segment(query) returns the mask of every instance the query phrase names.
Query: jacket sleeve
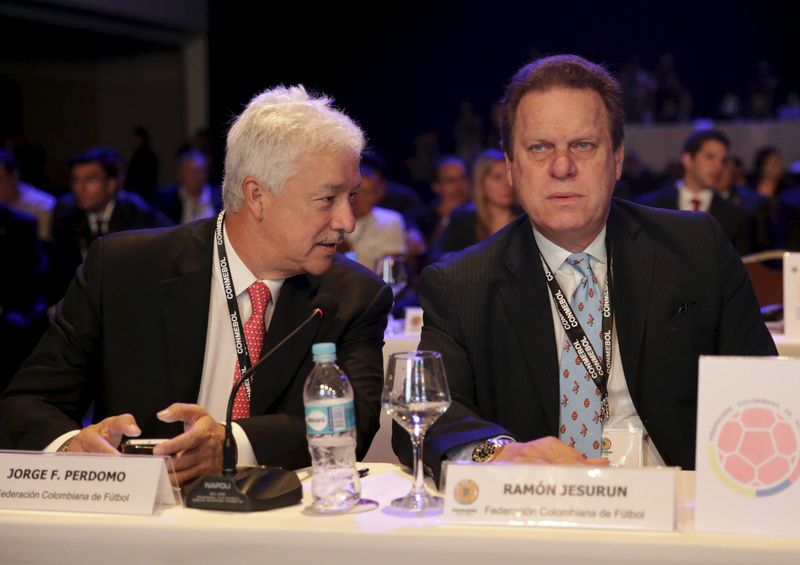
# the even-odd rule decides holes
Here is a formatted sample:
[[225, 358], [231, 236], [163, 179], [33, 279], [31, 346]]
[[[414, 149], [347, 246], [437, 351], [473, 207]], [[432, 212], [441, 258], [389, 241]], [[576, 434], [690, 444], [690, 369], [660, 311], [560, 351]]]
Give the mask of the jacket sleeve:
[[[433, 476], [438, 485], [441, 478], [441, 465], [448, 451], [454, 448], [499, 435], [511, 435], [502, 426], [482, 419], [477, 404], [475, 383], [469, 355], [461, 342], [458, 322], [448, 301], [449, 293], [443, 291], [450, 283], [436, 265], [424, 269], [421, 279], [420, 301], [424, 311], [424, 321], [420, 349], [441, 352], [451, 398], [451, 404], [447, 412], [429, 428], [424, 441], [423, 457], [426, 473]], [[392, 437], [393, 448], [402, 464], [412, 466], [412, 453], [408, 433], [394, 422]]]

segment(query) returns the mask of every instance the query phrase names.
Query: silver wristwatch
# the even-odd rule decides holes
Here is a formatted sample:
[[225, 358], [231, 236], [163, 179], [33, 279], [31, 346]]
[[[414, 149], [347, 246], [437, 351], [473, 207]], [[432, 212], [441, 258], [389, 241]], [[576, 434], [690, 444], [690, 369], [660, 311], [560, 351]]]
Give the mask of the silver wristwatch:
[[489, 461], [493, 458], [498, 448], [502, 446], [515, 441], [511, 436], [499, 436], [498, 437], [486, 439], [478, 444], [473, 450], [471, 458], [473, 462], [477, 462], [481, 463]]

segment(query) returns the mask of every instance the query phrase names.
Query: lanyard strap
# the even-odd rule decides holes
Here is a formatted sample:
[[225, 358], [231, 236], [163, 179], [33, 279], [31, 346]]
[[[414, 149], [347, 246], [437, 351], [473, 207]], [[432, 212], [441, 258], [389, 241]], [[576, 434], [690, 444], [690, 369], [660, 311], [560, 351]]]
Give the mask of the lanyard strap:
[[[230, 272], [226, 249], [224, 242], [223, 229], [225, 210], [222, 210], [217, 217], [215, 235], [218, 258], [223, 284], [223, 288], [228, 308], [240, 370], [241, 376], [253, 365], [243, 334], [243, 327], [237, 301], [236, 294]], [[251, 395], [250, 378], [243, 384], [249, 401]]]
[[612, 274], [610, 261], [603, 289], [602, 330], [604, 357], [604, 363], [601, 362], [585, 332], [574, 313], [568, 301], [541, 253], [539, 252], [540, 259], [543, 267], [548, 286], [552, 295], [560, 321], [576, 352], [590, 377], [601, 394], [601, 422], [605, 424], [610, 416], [607, 386], [611, 371], [613, 314], [611, 306], [610, 293]]

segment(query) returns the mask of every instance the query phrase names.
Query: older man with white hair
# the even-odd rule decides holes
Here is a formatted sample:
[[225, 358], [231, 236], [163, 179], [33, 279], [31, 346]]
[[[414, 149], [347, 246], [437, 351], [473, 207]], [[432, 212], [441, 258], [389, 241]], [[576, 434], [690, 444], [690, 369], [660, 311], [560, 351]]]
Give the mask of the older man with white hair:
[[[310, 345], [316, 341], [337, 342], [339, 362], [354, 386], [359, 457], [365, 454], [379, 424], [379, 401], [382, 382], [382, 336], [391, 302], [391, 291], [374, 274], [336, 254], [336, 245], [355, 227], [351, 201], [360, 183], [359, 158], [365, 142], [361, 130], [326, 98], [314, 98], [301, 86], [268, 90], [252, 99], [228, 133], [223, 194], [225, 209], [216, 219], [199, 220], [177, 228], [120, 234], [97, 240], [59, 307], [53, 326], [0, 398], [0, 448], [116, 453], [123, 437], [168, 438], [154, 453], [172, 456], [180, 483], [220, 468], [227, 398], [244, 365], [250, 366], [308, 317], [314, 298], [327, 293], [338, 300], [338, 314], [310, 324], [256, 370], [251, 388], [241, 390], [235, 401], [233, 431], [238, 446], [238, 464], [269, 464], [295, 468], [310, 464], [305, 437], [302, 388], [312, 365]], [[93, 422], [82, 429], [80, 422], [93, 402]]]

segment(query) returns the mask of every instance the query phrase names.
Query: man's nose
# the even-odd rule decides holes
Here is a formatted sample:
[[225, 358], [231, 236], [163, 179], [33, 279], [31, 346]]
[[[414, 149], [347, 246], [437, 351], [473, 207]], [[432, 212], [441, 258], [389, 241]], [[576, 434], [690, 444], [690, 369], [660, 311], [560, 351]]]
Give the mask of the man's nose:
[[341, 230], [347, 233], [353, 232], [355, 228], [355, 218], [353, 212], [351, 199], [342, 199], [342, 202], [336, 206], [333, 217], [331, 221], [331, 228], [335, 230]]
[[550, 173], [554, 178], [561, 179], [566, 179], [577, 174], [577, 168], [574, 160], [567, 149], [556, 149], [554, 152], [550, 168]]

